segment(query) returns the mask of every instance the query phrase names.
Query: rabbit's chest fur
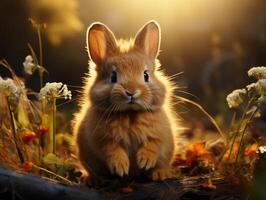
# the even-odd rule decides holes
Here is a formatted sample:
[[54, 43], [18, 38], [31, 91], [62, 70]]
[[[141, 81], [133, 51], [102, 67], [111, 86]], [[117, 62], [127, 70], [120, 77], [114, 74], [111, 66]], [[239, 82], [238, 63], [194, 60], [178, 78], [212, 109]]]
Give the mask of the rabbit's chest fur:
[[[92, 132], [87, 134], [93, 134], [95, 142], [93, 144], [96, 142], [98, 147], [100, 148], [102, 143], [109, 142], [119, 143], [124, 146], [129, 153], [137, 150], [139, 146], [146, 143], [151, 139], [155, 139], [162, 140], [162, 136], [171, 134], [171, 129], [168, 117], [164, 111], [165, 110], [160, 110], [153, 112], [137, 112], [125, 113], [121, 112], [110, 116], [105, 120], [101, 124], [100, 119], [96, 119], [100, 124], [95, 132], [91, 126], [89, 130]], [[101, 116], [100, 112], [98, 116]]]

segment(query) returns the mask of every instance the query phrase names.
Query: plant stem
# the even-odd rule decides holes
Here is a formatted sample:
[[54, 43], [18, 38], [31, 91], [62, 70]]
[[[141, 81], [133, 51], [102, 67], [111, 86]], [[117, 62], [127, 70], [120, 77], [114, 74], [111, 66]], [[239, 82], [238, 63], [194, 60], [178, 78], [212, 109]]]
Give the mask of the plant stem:
[[17, 138], [17, 130], [15, 120], [14, 114], [12, 110], [11, 109], [8, 98], [8, 96], [6, 100], [7, 100], [9, 114], [10, 114], [11, 121], [11, 125], [14, 138], [14, 140], [17, 152], [21, 163], [24, 163], [24, 157], [21, 150], [20, 149], [18, 145]]
[[68, 184], [72, 184], [72, 182], [65, 178], [55, 173], [44, 168], [38, 166], [34, 164], [31, 165], [41, 171], [45, 172], [54, 176], [57, 178], [58, 178], [68, 183]]
[[241, 149], [242, 149], [244, 135], [246, 130], [249, 123], [253, 118], [255, 114], [258, 110], [258, 107], [255, 107], [257, 108], [253, 111], [244, 127], [243, 131], [242, 132], [239, 145], [235, 161], [235, 164], [237, 164]]
[[42, 45], [41, 32], [41, 28], [42, 27], [38, 26], [37, 31], [38, 35], [39, 49], [39, 57], [40, 65], [43, 66], [43, 60]]
[[[43, 56], [42, 43], [41, 30], [41, 26], [37, 26], [38, 41], [39, 45], [39, 63], [41, 67], [39, 70], [40, 82], [40, 90], [43, 86], [43, 71], [42, 66], [43, 68]], [[44, 148], [44, 137], [42, 134], [39, 139], [39, 160], [41, 160], [41, 148]], [[42, 101], [41, 103], [41, 111], [43, 114], [44, 110], [44, 106]]]
[[54, 97], [52, 101], [53, 101], [52, 110], [53, 127], [53, 139], [52, 143], [53, 142], [52, 147], [52, 151], [55, 155], [56, 151], [56, 140], [55, 142], [56, 138], [55, 140], [56, 132], [56, 98]]
[[41, 137], [43, 136], [39, 136], [38, 145], [38, 158], [40, 166], [41, 164], [41, 148], [42, 150], [41, 145]]
[[[41, 150], [43, 150], [44, 152], [45, 144], [44, 135], [40, 134], [39, 137], [39, 158], [41, 161]], [[44, 103], [42, 99], [41, 102], [41, 115], [42, 117], [44, 113]], [[41, 117], [41, 120], [39, 125], [40, 127], [43, 123], [43, 118]]]
[[244, 120], [246, 116], [246, 112], [247, 112], [252, 102], [253, 102], [254, 98], [251, 98], [248, 103], [244, 110], [239, 123], [236, 132], [235, 130], [235, 135], [234, 135], [232, 143], [230, 149], [228, 157], [227, 161], [228, 160], [230, 160], [234, 145], [235, 142], [241, 127]]
[[40, 90], [43, 86], [43, 73], [42, 69], [39, 70], [40, 82]]
[[[39, 25], [37, 28], [38, 39], [39, 47], [39, 63], [42, 68], [43, 66], [43, 58], [42, 45], [41, 32], [41, 28]], [[40, 83], [40, 88], [44, 87], [43, 86], [43, 69], [41, 69], [43, 68], [39, 69]]]

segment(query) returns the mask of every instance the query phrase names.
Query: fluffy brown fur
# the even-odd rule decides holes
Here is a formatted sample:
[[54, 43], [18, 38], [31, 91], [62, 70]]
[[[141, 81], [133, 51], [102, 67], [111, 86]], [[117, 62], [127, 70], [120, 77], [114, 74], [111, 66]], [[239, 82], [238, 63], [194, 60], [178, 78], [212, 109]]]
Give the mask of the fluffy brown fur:
[[[88, 50], [91, 61], [89, 67], [90, 74], [86, 79], [83, 95], [80, 105], [82, 109], [75, 115], [74, 126], [74, 131], [76, 135], [80, 159], [84, 166], [91, 176], [98, 177], [107, 177], [113, 174], [121, 176], [127, 175], [134, 178], [142, 173], [148, 174], [154, 180], [162, 180], [173, 176], [170, 165], [175, 151], [175, 134], [177, 134], [177, 117], [173, 111], [171, 98], [174, 86], [160, 69], [160, 65], [157, 57], [160, 45], [160, 27], [156, 22], [152, 21], [143, 26], [137, 34], [135, 38], [128, 41], [122, 40], [117, 41], [111, 31], [104, 25], [100, 23], [94, 23], [88, 28], [87, 35], [87, 40]], [[111, 82], [111, 78], [115, 73], [116, 81]], [[144, 73], [148, 74], [148, 82], [144, 77]], [[130, 97], [127, 93], [131, 93]]]

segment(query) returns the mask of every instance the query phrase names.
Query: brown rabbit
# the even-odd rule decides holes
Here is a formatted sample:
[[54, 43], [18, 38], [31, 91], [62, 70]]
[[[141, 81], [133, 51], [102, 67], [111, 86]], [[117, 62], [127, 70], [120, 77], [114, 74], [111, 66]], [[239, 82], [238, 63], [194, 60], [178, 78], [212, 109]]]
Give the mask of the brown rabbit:
[[124, 176], [135, 177], [143, 173], [149, 175], [154, 180], [161, 180], [172, 177], [171, 163], [175, 149], [175, 135], [177, 132], [177, 117], [173, 111], [171, 98], [173, 90], [173, 85], [160, 69], [160, 64], [157, 58], [160, 45], [160, 28], [157, 22], [151, 20], [139, 31], [134, 39], [117, 41], [113, 33], [102, 23], [94, 23], [87, 29], [87, 44], [89, 56], [91, 60], [89, 67], [89, 75], [86, 81], [82, 100], [80, 104], [81, 110], [76, 114], [74, 124], [74, 132], [76, 133], [80, 159], [84, 166], [91, 176], [100, 177], [107, 177], [113, 174]]

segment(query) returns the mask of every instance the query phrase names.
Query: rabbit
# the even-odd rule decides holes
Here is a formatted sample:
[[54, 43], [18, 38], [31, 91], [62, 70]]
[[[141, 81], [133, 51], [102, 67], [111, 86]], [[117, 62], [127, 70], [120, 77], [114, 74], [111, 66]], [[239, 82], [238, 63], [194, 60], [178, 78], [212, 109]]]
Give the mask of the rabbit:
[[174, 175], [171, 165], [175, 151], [175, 136], [178, 132], [179, 122], [178, 117], [173, 108], [173, 91], [175, 86], [160, 68], [160, 63], [157, 57], [159, 53], [161, 38], [161, 33], [159, 24], [155, 21], [148, 21], [137, 33], [134, 39], [126, 40], [117, 40], [111, 30], [105, 25], [99, 22], [94, 23], [87, 29], [87, 47], [90, 60], [89, 65], [89, 73], [85, 80], [85, 84], [82, 96], [80, 102], [80, 109], [75, 115], [73, 131], [76, 137], [79, 159], [91, 177], [104, 178], [109, 177], [114, 175], [118, 177], [135, 177], [145, 174], [149, 178], [153, 180], [162, 180], [174, 177]]

